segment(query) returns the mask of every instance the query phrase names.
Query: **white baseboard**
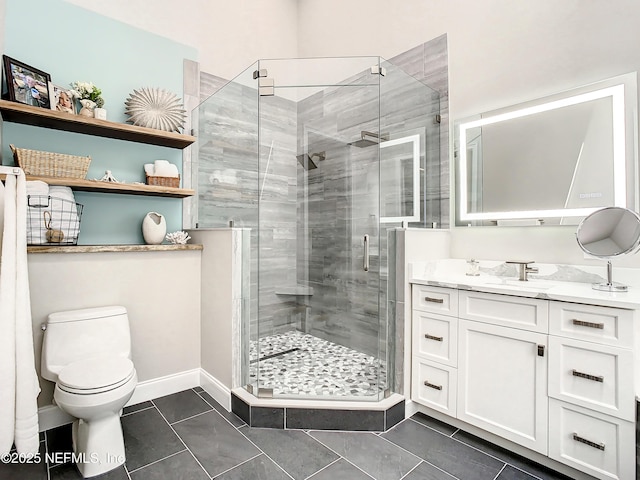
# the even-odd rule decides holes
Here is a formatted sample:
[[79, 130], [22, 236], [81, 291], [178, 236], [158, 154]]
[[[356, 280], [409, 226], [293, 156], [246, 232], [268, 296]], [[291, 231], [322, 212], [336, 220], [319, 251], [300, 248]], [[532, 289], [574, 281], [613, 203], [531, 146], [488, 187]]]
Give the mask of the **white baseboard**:
[[200, 384], [200, 368], [195, 369], [145, 381], [139, 382], [131, 398], [125, 406], [134, 405], [146, 401], [161, 397], [199, 386]]
[[[187, 389], [196, 387], [200, 385], [201, 371], [200, 367], [195, 369], [145, 381], [139, 382], [131, 398], [127, 403], [126, 406], [132, 405], [182, 391]], [[75, 419], [64, 412], [57, 406], [52, 404], [39, 408], [38, 412], [39, 418], [39, 430], [43, 431], [70, 423]], [[219, 384], [217, 380], [210, 376], [209, 378]], [[213, 396], [217, 399], [211, 392], [209, 392]]]
[[61, 410], [57, 405], [53, 404], [38, 408], [39, 431], [41, 432], [73, 422], [74, 418]]
[[200, 386], [216, 400], [221, 405], [228, 411], [231, 411], [231, 390], [217, 379], [204, 370], [200, 368]]

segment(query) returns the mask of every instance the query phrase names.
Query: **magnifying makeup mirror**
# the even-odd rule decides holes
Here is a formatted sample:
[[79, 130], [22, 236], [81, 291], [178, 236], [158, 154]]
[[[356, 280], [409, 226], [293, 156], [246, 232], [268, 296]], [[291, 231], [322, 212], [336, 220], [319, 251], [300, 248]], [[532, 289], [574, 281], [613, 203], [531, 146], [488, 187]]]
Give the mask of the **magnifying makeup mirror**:
[[584, 218], [578, 227], [576, 234], [577, 243], [583, 251], [592, 256], [600, 258], [607, 259], [607, 282], [592, 285], [593, 289], [614, 292], [628, 291], [628, 286], [612, 282], [612, 265], [610, 259], [621, 255], [634, 253], [640, 246], [640, 215], [632, 210], [620, 207], [607, 207], [596, 211]]

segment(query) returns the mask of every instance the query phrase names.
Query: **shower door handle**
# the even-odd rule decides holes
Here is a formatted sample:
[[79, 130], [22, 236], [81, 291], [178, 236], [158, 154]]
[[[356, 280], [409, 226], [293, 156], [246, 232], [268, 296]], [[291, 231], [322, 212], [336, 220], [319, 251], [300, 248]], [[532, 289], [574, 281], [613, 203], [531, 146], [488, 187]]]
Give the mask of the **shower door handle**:
[[370, 271], [369, 270], [369, 235], [365, 233], [364, 238], [364, 247], [363, 266], [363, 270], [366, 272]]

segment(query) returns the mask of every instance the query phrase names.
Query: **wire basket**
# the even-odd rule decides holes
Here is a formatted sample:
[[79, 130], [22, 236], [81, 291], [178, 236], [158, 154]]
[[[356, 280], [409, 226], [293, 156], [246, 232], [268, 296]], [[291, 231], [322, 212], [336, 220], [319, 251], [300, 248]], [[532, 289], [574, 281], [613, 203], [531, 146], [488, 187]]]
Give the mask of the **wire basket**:
[[85, 157], [42, 151], [20, 148], [10, 145], [16, 163], [24, 170], [27, 175], [57, 177], [85, 179], [91, 160], [90, 156]]
[[27, 245], [77, 245], [80, 227], [83, 205], [66, 199], [41, 195], [27, 195]]

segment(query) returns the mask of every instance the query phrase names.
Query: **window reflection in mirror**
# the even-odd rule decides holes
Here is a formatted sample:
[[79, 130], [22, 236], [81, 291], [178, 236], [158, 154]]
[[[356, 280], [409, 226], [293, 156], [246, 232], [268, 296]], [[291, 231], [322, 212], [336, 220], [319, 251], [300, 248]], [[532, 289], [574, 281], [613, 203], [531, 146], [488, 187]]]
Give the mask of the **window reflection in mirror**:
[[[577, 224], [581, 218], [603, 206], [633, 206], [635, 185], [628, 186], [627, 170], [635, 171], [634, 140], [632, 120], [635, 112], [635, 74], [630, 74], [590, 87], [504, 110], [459, 123], [456, 152], [458, 176], [457, 201], [457, 225]], [[625, 93], [633, 97], [625, 99]]]

